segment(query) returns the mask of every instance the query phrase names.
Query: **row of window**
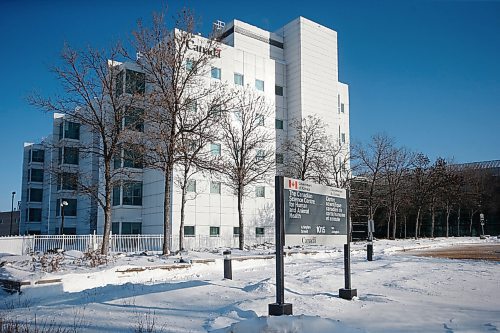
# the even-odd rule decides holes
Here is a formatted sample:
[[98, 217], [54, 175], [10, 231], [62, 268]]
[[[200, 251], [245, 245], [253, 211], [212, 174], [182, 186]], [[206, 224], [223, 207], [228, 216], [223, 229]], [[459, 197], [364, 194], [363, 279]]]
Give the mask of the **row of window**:
[[[184, 226], [184, 236], [187, 237], [192, 237], [196, 236], [195, 230], [195, 226]], [[220, 236], [220, 227], [215, 227], [211, 226], [209, 230], [209, 235], [212, 236], [216, 237]], [[265, 235], [265, 228], [263, 227], [256, 227], [255, 229], [255, 233], [257, 236], [261, 236]], [[233, 227], [233, 235], [235, 236], [239, 236], [239, 232], [240, 228], [238, 227]]]
[[[210, 182], [210, 193], [213, 194], [221, 194], [221, 183], [219, 182]], [[186, 192], [197, 193], [197, 184], [196, 180], [188, 180], [187, 184], [186, 185]], [[258, 197], [265, 197], [265, 186], [255, 186], [255, 196]]]
[[[243, 86], [244, 84], [244, 75], [240, 73], [234, 73], [234, 84], [237, 85]], [[212, 67], [211, 70], [211, 77], [215, 79], [221, 80], [221, 69], [217, 67]], [[259, 79], [255, 79], [255, 89], [260, 91], [264, 91], [264, 81]], [[275, 86], [275, 94], [279, 96], [283, 96], [283, 93], [284, 89], [282, 86], [276, 85]]]

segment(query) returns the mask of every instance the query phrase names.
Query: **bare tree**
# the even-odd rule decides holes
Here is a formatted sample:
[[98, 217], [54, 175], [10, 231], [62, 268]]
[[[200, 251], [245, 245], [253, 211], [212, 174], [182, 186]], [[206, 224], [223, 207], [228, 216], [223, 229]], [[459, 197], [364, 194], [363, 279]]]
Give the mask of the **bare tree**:
[[237, 196], [239, 228], [239, 248], [244, 249], [244, 241], [243, 198], [249, 194], [248, 186], [259, 184], [269, 183], [270, 179], [274, 172], [275, 162], [275, 137], [268, 119], [273, 119], [274, 110], [272, 105], [267, 102], [263, 95], [248, 88], [240, 91], [237, 95], [234, 102], [234, 112], [225, 114], [221, 121], [222, 138], [222, 156], [219, 171], [223, 177], [222, 180]]
[[[136, 136], [134, 131], [124, 130], [124, 119], [134, 111], [137, 104], [141, 104], [140, 91], [134, 91], [122, 96], [123, 86], [119, 86], [121, 68], [120, 63], [115, 61], [123, 49], [117, 44], [107, 52], [89, 48], [85, 50], [78, 51], [67, 46], [63, 49], [61, 56], [62, 66], [53, 67], [52, 71], [63, 87], [64, 95], [51, 98], [45, 98], [35, 95], [29, 97], [29, 103], [46, 111], [64, 114], [69, 120], [79, 124], [94, 136], [92, 143], [84, 145], [74, 143], [73, 148], [78, 148], [77, 154], [85, 154], [97, 159], [103, 177], [99, 182], [91, 181], [92, 176], [87, 174], [80, 174], [73, 178], [78, 182], [78, 188], [79, 192], [93, 197], [104, 211], [104, 220], [103, 241], [101, 249], [102, 254], [107, 254], [109, 247], [109, 238], [111, 226], [112, 190], [114, 186], [120, 182], [125, 169], [112, 167], [116, 155], [121, 154], [122, 144], [129, 141]], [[57, 171], [64, 175], [64, 167]], [[62, 147], [61, 150], [70, 150]]]
[[417, 212], [415, 223], [415, 239], [418, 239], [419, 235], [420, 227], [420, 221], [423, 209], [428, 202], [428, 195], [431, 189], [431, 185], [429, 169], [429, 164], [430, 162], [427, 156], [419, 152], [415, 157], [413, 168], [411, 175], [411, 188], [413, 193], [412, 197], [413, 204]]
[[318, 171], [326, 164], [325, 160], [327, 136], [326, 131], [326, 125], [318, 115], [310, 115], [305, 118], [293, 120], [290, 124], [290, 131], [294, 132], [292, 138], [285, 143], [285, 149], [287, 154], [286, 163], [286, 169], [285, 174], [290, 177], [302, 180], [311, 180], [319, 183]]
[[220, 54], [219, 42], [212, 36], [206, 39], [195, 35], [197, 18], [188, 10], [184, 9], [175, 16], [172, 29], [167, 28], [165, 21], [165, 13], [154, 14], [152, 27], [146, 27], [140, 21], [134, 35], [133, 45], [139, 54], [137, 62], [145, 74], [148, 87], [145, 97], [149, 108], [147, 114], [148, 130], [146, 162], [149, 167], [162, 171], [165, 177], [163, 210], [164, 240], [162, 251], [165, 255], [170, 254], [171, 223], [170, 219], [171, 203], [171, 188], [173, 180], [174, 165], [185, 157], [178, 153], [182, 150], [182, 138], [185, 133], [199, 133], [204, 124], [215, 117], [214, 112], [205, 112], [200, 116], [193, 117], [197, 105], [204, 101], [207, 110], [212, 110], [217, 105], [222, 105], [221, 101], [224, 97], [224, 91], [219, 84], [210, 81], [207, 74], [210, 70], [210, 62]]
[[379, 134], [372, 136], [371, 140], [366, 146], [360, 143], [353, 146], [352, 157], [355, 162], [354, 169], [356, 167], [358, 175], [364, 177], [367, 181], [368, 218], [373, 219], [377, 210], [381, 203], [380, 198], [381, 200], [380, 192], [378, 192], [378, 185], [383, 176], [382, 172], [388, 161], [393, 144], [393, 139], [384, 134]]
[[349, 148], [346, 144], [342, 144], [332, 137], [328, 137], [322, 149], [324, 154], [322, 160], [318, 160], [317, 164], [318, 168], [315, 170], [317, 181], [322, 184], [339, 188], [345, 188], [348, 186], [351, 176], [350, 163]]

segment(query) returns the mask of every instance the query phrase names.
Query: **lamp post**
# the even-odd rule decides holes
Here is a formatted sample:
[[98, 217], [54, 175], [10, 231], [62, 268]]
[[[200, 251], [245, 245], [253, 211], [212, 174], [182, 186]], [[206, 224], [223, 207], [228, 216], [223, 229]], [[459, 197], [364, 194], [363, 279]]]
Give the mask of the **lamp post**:
[[13, 209], [14, 198], [15, 194], [17, 193], [13, 191], [12, 194], [11, 208], [10, 221], [10, 228], [9, 235], [12, 235], [12, 231], [13, 217]]
[[68, 202], [64, 200], [60, 202], [61, 212], [61, 222], [60, 235], [63, 235], [64, 225], [64, 210], [65, 206], [68, 206]]

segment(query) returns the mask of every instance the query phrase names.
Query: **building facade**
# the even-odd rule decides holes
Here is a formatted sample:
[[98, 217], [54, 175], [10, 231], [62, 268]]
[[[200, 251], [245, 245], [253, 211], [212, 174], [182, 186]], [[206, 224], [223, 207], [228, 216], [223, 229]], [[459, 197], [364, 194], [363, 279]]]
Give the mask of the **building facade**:
[[[235, 86], [249, 86], [274, 104], [275, 112], [271, 118], [265, 119], [263, 125], [275, 134], [276, 170], [282, 169], [285, 158], [284, 143], [295, 136], [291, 123], [311, 115], [319, 116], [328, 127], [329, 134], [337, 138], [340, 144], [349, 147], [349, 94], [347, 85], [338, 81], [337, 32], [304, 18], [299, 17], [275, 32], [266, 31], [236, 19], [224, 26], [220, 36], [221, 42], [217, 55], [212, 58], [208, 80], [219, 80]], [[67, 166], [69, 172], [89, 175], [89, 181], [99, 182], [98, 162], [91, 156], [79, 154], [70, 147], [75, 140], [92, 142], [92, 133], [57, 114], [54, 119], [53, 135], [40, 144], [26, 144], [23, 168], [23, 189], [21, 211], [21, 233], [33, 233], [50, 234], [60, 231], [61, 217], [61, 202], [65, 202], [65, 233], [77, 233], [102, 232], [103, 224], [102, 211], [90, 197], [77, 194], [71, 190], [71, 184], [58, 177], [54, 179], [47, 170], [55, 163]], [[163, 218], [164, 180], [162, 172], [128, 164], [135, 171], [132, 178], [113, 189], [112, 232], [122, 234], [161, 234], [163, 230]], [[190, 183], [186, 211], [185, 238], [200, 236], [234, 239], [238, 232], [237, 199], [233, 192], [215, 179], [205, 176], [199, 176]], [[274, 234], [274, 184], [263, 183], [254, 187], [244, 202], [245, 233], [252, 237], [267, 236]], [[179, 232], [180, 218], [180, 189], [173, 187], [172, 227], [174, 240]], [[134, 64], [123, 64], [125, 82], [135, 76]], [[124, 151], [118, 162], [122, 168], [128, 162]], [[219, 154], [224, 154], [217, 142], [209, 148]], [[55, 148], [54, 141], [61, 143]]]

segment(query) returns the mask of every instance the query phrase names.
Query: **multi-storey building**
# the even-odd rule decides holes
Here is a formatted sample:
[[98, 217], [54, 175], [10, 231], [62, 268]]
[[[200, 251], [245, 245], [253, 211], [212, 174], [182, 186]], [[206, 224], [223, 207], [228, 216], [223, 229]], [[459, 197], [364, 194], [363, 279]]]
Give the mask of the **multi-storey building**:
[[[294, 128], [288, 125], [293, 121], [317, 114], [328, 126], [329, 134], [337, 138], [345, 147], [349, 147], [349, 105], [348, 86], [338, 81], [337, 32], [300, 16], [275, 32], [269, 32], [243, 22], [235, 20], [226, 25], [220, 35], [221, 42], [220, 49], [211, 61], [210, 80], [219, 80], [232, 84], [252, 87], [275, 105], [275, 113], [272, 119], [264, 119], [264, 125], [276, 134], [276, 170], [282, 169], [285, 159], [284, 142], [294, 137]], [[85, 233], [94, 231], [102, 232], [102, 213], [93, 200], [83, 196], [65, 194], [64, 180], [57, 182], [42, 170], [48, 169], [51, 163], [68, 164], [68, 170], [85, 168], [93, 181], [98, 179], [97, 162], [91, 156], [80, 156], [70, 147], [75, 135], [66, 136], [66, 131], [76, 131], [77, 124], [73, 125], [70, 120], [55, 115], [53, 135], [47, 139], [52, 144], [26, 145], [25, 150], [23, 184], [21, 232], [53, 233], [59, 231], [61, 201], [67, 201], [65, 226], [68, 232]], [[133, 177], [113, 189], [112, 233], [135, 233], [160, 234], [163, 230], [163, 217], [164, 179], [161, 172], [151, 169], [143, 169], [141, 164], [134, 165], [124, 151], [118, 160], [119, 166], [134, 169]], [[190, 181], [187, 191], [197, 193], [187, 203], [184, 232], [186, 237], [202, 235], [230, 239], [239, 232], [236, 195], [214, 179], [203, 176]], [[247, 235], [254, 236], [274, 233], [274, 185], [262, 183], [254, 187], [244, 202], [244, 216]], [[178, 234], [180, 219], [180, 200], [179, 189], [173, 187], [172, 228], [174, 234]], [[134, 64], [123, 64], [122, 89], [133, 86], [126, 81], [138, 79], [137, 68]], [[79, 130], [80, 140], [92, 140], [92, 136], [82, 126]], [[209, 148], [216, 154], [225, 154], [216, 142]], [[60, 148], [52, 149], [55, 139], [62, 143]]]

